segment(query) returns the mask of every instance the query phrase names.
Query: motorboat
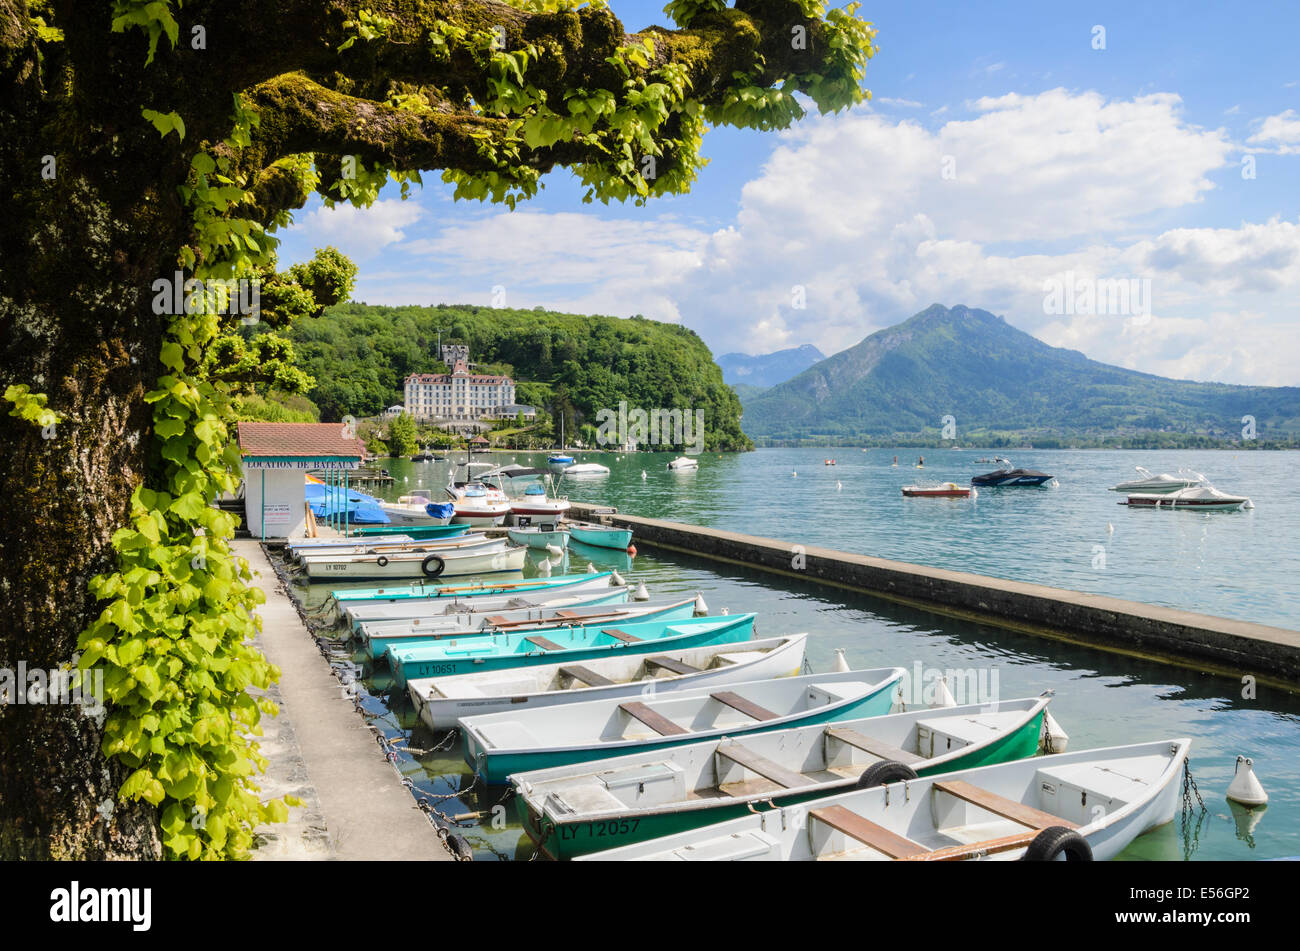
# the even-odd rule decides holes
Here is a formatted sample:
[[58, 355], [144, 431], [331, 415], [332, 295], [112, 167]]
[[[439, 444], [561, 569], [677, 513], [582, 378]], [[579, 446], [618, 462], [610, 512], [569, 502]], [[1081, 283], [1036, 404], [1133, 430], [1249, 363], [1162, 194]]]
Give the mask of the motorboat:
[[516, 517], [517, 524], [526, 524], [522, 519], [546, 518], [553, 521], [563, 517], [569, 511], [570, 503], [566, 498], [547, 493], [548, 483], [534, 483], [527, 486], [521, 496], [509, 499], [510, 513]]
[[569, 532], [555, 523], [550, 521], [528, 526], [507, 528], [507, 535], [512, 543], [530, 548], [550, 551], [554, 554], [562, 553], [568, 546]]
[[1140, 493], [1130, 495], [1124, 505], [1140, 508], [1159, 508], [1210, 511], [1229, 511], [1255, 508], [1253, 502], [1247, 497], [1227, 494], [1207, 484], [1198, 485], [1163, 493]]
[[999, 487], [1040, 486], [1052, 480], [1054, 476], [1040, 471], [1020, 468], [1011, 468], [1010, 460], [1002, 460], [1002, 466], [996, 471], [971, 477], [971, 484], [976, 486]]
[[566, 468], [574, 464], [574, 457], [566, 454], [557, 454], [548, 456], [548, 465]]
[[1136, 470], [1143, 478], [1113, 485], [1109, 491], [1127, 493], [1154, 494], [1164, 494], [1201, 485], [1209, 485], [1206, 477], [1193, 471], [1180, 469], [1177, 476], [1166, 474], [1154, 475], [1143, 467], [1137, 465]]
[[681, 456], [667, 464], [667, 469], [675, 471], [686, 471], [698, 469], [698, 463], [696, 460], [686, 456]]
[[511, 502], [500, 489], [478, 481], [451, 484], [445, 490], [454, 507], [452, 522], [474, 526], [501, 525], [511, 509]]
[[581, 463], [567, 466], [562, 473], [565, 478], [603, 476], [610, 474], [610, 469], [603, 465], [592, 463]]
[[413, 490], [407, 495], [403, 495], [395, 502], [380, 502], [379, 507], [388, 517], [391, 524], [395, 526], [420, 525], [447, 525], [455, 513], [453, 503], [434, 503], [428, 490]]
[[963, 486], [953, 482], [947, 482], [936, 485], [923, 486], [919, 485], [911, 485], [902, 487], [902, 496], [907, 497], [962, 498], [970, 498], [977, 497], [978, 493], [973, 487]]

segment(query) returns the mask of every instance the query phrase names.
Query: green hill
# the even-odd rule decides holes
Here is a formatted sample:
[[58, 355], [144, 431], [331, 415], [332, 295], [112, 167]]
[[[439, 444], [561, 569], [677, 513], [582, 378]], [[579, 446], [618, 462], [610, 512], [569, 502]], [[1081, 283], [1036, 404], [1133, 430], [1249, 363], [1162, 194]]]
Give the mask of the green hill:
[[1050, 437], [1122, 437], [1158, 433], [1196, 434], [1223, 441], [1241, 437], [1243, 416], [1254, 416], [1259, 440], [1293, 439], [1300, 430], [1300, 388], [1243, 386], [1173, 380], [1099, 363], [1076, 351], [1051, 347], [985, 311], [959, 306], [949, 309], [936, 304], [902, 323], [869, 336], [855, 346], [818, 363], [788, 381], [744, 398], [744, 428], [750, 435], [772, 441], [923, 436], [938, 442], [945, 414], [954, 416], [960, 441], [995, 434], [1049, 444]]
[[705, 449], [741, 450], [753, 447], [739, 426], [740, 404], [702, 340], [689, 328], [645, 319], [565, 314], [538, 309], [524, 310], [457, 305], [388, 307], [351, 303], [330, 308], [319, 318], [296, 321], [290, 331], [299, 365], [317, 379], [308, 395], [328, 422], [346, 415], [369, 416], [403, 400], [403, 380], [411, 373], [439, 372], [445, 368], [435, 357], [440, 331], [442, 343], [466, 343], [479, 369], [503, 371], [522, 383], [517, 389], [518, 400], [565, 412], [570, 439], [582, 424], [597, 425], [596, 412], [605, 407], [616, 411], [622, 399], [630, 408], [703, 410], [706, 431]]

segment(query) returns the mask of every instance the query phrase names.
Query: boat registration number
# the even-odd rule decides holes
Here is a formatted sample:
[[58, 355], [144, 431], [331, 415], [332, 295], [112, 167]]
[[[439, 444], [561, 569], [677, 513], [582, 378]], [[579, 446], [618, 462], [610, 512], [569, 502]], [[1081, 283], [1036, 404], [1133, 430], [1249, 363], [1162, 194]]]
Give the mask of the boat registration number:
[[590, 822], [579, 825], [565, 825], [560, 827], [561, 840], [571, 840], [579, 838], [584, 831], [588, 838], [633, 834], [639, 825], [639, 818]]

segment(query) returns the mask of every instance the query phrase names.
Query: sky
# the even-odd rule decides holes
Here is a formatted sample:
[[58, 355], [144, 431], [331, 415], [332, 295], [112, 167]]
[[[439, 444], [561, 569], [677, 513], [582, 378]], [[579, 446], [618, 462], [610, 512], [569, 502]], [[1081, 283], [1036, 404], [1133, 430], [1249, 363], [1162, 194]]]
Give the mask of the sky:
[[[314, 198], [281, 233], [280, 266], [309, 258], [315, 248], [333, 244], [360, 265], [353, 299], [375, 304], [489, 303], [680, 322], [697, 331], [714, 352], [766, 353], [810, 342], [829, 356], [936, 303], [984, 308], [1051, 345], [1075, 349], [1104, 362], [1174, 378], [1271, 385], [1300, 385], [1300, 62], [1294, 51], [1300, 3], [870, 2], [858, 11], [880, 31], [865, 82], [872, 101], [830, 117], [814, 114], [780, 134], [714, 128], [704, 138], [707, 165], [689, 195], [653, 200], [645, 206], [582, 204], [579, 184], [565, 169], [551, 174], [541, 195], [515, 209], [453, 200], [435, 172], [404, 202], [391, 184], [370, 209], [325, 208]], [[629, 31], [667, 22], [659, 3], [611, 1]]]

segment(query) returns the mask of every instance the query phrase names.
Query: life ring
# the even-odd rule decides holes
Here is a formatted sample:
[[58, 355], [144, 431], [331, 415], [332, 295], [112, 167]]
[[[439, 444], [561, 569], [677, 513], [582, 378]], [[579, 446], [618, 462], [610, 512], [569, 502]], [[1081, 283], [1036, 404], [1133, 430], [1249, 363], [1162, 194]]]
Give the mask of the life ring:
[[1090, 846], [1086, 839], [1076, 831], [1062, 826], [1052, 826], [1041, 831], [1031, 842], [1021, 860], [1026, 861], [1052, 861], [1063, 855], [1066, 861], [1093, 861], [1094, 857]]
[[[445, 567], [445, 562], [438, 554], [429, 554], [423, 560], [421, 564], [421, 569], [424, 575], [429, 578], [435, 578], [442, 574]], [[436, 565], [437, 568], [431, 569], [431, 565]]]

